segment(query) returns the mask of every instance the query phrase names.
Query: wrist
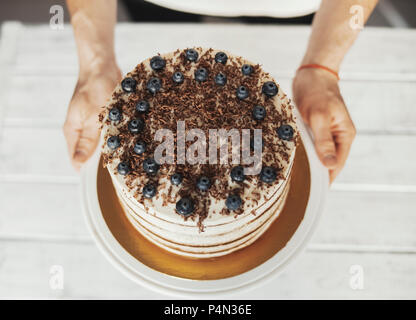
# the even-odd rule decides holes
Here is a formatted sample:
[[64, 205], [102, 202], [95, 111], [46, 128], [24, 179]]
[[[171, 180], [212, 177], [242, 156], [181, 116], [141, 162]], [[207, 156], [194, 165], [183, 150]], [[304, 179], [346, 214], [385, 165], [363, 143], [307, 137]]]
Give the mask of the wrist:
[[79, 79], [83, 79], [87, 78], [93, 74], [105, 74], [109, 75], [114, 74], [118, 74], [120, 71], [114, 56], [103, 55], [97, 55], [91, 56], [87, 59], [81, 60], [80, 58], [79, 69]]
[[303, 64], [297, 69], [296, 73], [298, 73], [303, 70], [308, 69], [315, 69], [322, 70], [329, 74], [330, 74], [336, 78], [339, 82], [340, 78], [338, 72], [324, 65], [318, 64]]
[[321, 52], [317, 54], [314, 54], [306, 53], [301, 63], [301, 65], [308, 65], [315, 64], [324, 66], [338, 73], [340, 68], [340, 65], [342, 61], [342, 57], [338, 57], [335, 53], [331, 54], [327, 52]]

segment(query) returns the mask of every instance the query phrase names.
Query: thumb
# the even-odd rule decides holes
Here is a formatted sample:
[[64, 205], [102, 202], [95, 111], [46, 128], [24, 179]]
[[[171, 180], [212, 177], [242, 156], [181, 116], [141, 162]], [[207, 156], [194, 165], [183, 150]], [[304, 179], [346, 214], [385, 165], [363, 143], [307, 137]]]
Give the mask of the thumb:
[[79, 169], [93, 154], [97, 146], [99, 138], [99, 130], [94, 126], [84, 126], [80, 133], [72, 158], [72, 160], [74, 167]]
[[65, 122], [63, 129], [65, 138], [66, 140], [71, 163], [76, 170], [79, 171], [80, 167], [79, 163], [78, 162], [74, 162], [74, 158], [79, 138], [81, 134], [82, 130], [76, 123], [67, 120]]
[[329, 169], [335, 168], [337, 163], [336, 148], [334, 140], [331, 131], [331, 119], [329, 114], [325, 112], [315, 112], [310, 115], [310, 124], [314, 137], [315, 148], [320, 159], [323, 165]]

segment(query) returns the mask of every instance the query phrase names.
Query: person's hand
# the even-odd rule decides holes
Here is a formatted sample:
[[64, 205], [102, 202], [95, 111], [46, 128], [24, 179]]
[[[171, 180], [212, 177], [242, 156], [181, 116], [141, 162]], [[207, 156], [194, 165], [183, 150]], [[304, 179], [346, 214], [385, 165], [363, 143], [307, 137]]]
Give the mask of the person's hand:
[[352, 143], [356, 134], [356, 130], [351, 119], [339, 90], [338, 82], [335, 76], [324, 70], [310, 68], [299, 70], [296, 75], [293, 82], [293, 94], [294, 100], [304, 120], [310, 127], [314, 136], [315, 147], [318, 155], [321, 161], [329, 170], [331, 184], [343, 167], [347, 158]]
[[115, 87], [121, 78], [121, 73], [116, 63], [105, 61], [107, 62], [91, 64], [87, 70], [81, 70], [80, 75], [69, 106], [63, 129], [67, 143], [70, 159], [73, 166], [78, 172], [82, 165], [93, 153], [98, 143], [99, 137], [99, 123], [98, 116]]

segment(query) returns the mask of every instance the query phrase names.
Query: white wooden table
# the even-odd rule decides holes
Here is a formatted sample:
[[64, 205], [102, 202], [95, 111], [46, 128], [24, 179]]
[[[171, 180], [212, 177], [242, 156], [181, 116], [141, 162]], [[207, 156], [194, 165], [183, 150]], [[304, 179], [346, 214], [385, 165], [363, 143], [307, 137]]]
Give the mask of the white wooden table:
[[[346, 167], [332, 188], [327, 207], [317, 231], [307, 249], [289, 270], [263, 288], [234, 297], [248, 299], [313, 298], [416, 298], [416, 58], [416, 30], [368, 29], [364, 31], [346, 59], [342, 69], [342, 92], [359, 132]], [[0, 57], [0, 297], [32, 298], [128, 298], [149, 299], [165, 297], [142, 288], [128, 280], [109, 264], [95, 246], [86, 228], [81, 209], [78, 187], [79, 179], [70, 166], [61, 129], [77, 75], [77, 60], [70, 25], [59, 31], [50, 30], [49, 26], [25, 26], [18, 23], [7, 23], [2, 26]], [[141, 60], [156, 53], [196, 45], [223, 48], [264, 64], [265, 69], [271, 71], [287, 92], [291, 94], [291, 78], [304, 52], [310, 28], [304, 27], [221, 25], [192, 25], [122, 24], [117, 27], [116, 40], [118, 59], [124, 72], [130, 70]], [[50, 267], [57, 264], [64, 268], [64, 288], [56, 290], [50, 288]], [[352, 290], [350, 268], [359, 264], [364, 270], [364, 289]]]

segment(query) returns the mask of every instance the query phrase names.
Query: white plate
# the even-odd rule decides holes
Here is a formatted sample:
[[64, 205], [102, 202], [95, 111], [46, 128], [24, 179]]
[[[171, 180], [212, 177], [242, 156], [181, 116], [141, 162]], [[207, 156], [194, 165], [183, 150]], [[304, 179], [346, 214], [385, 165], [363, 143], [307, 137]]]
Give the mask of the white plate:
[[317, 156], [311, 139], [296, 109], [297, 123], [309, 161], [311, 176], [311, 187], [310, 194], [304, 217], [298, 228], [285, 247], [264, 263], [242, 274], [224, 279], [212, 280], [191, 280], [163, 274], [148, 267], [133, 257], [121, 246], [108, 227], [102, 215], [98, 198], [96, 184], [100, 154], [98, 150], [85, 166], [82, 172], [81, 187], [82, 199], [86, 220], [96, 243], [103, 253], [114, 266], [130, 279], [141, 285], [164, 294], [172, 295], [176, 297], [181, 297], [197, 299], [202, 298], [215, 298], [228, 293], [235, 293], [259, 286], [276, 276], [284, 270], [304, 248], [310, 238], [322, 211], [327, 194], [329, 181], [327, 169], [322, 165]]
[[217, 16], [226, 16], [230, 17], [234, 16], [263, 16], [285, 18], [297, 17], [306, 15], [316, 11], [320, 4], [321, 0], [262, 0], [258, 1], [250, 0], [192, 0], [149, 0], [147, 1], [160, 6], [175, 10], [197, 14]]

